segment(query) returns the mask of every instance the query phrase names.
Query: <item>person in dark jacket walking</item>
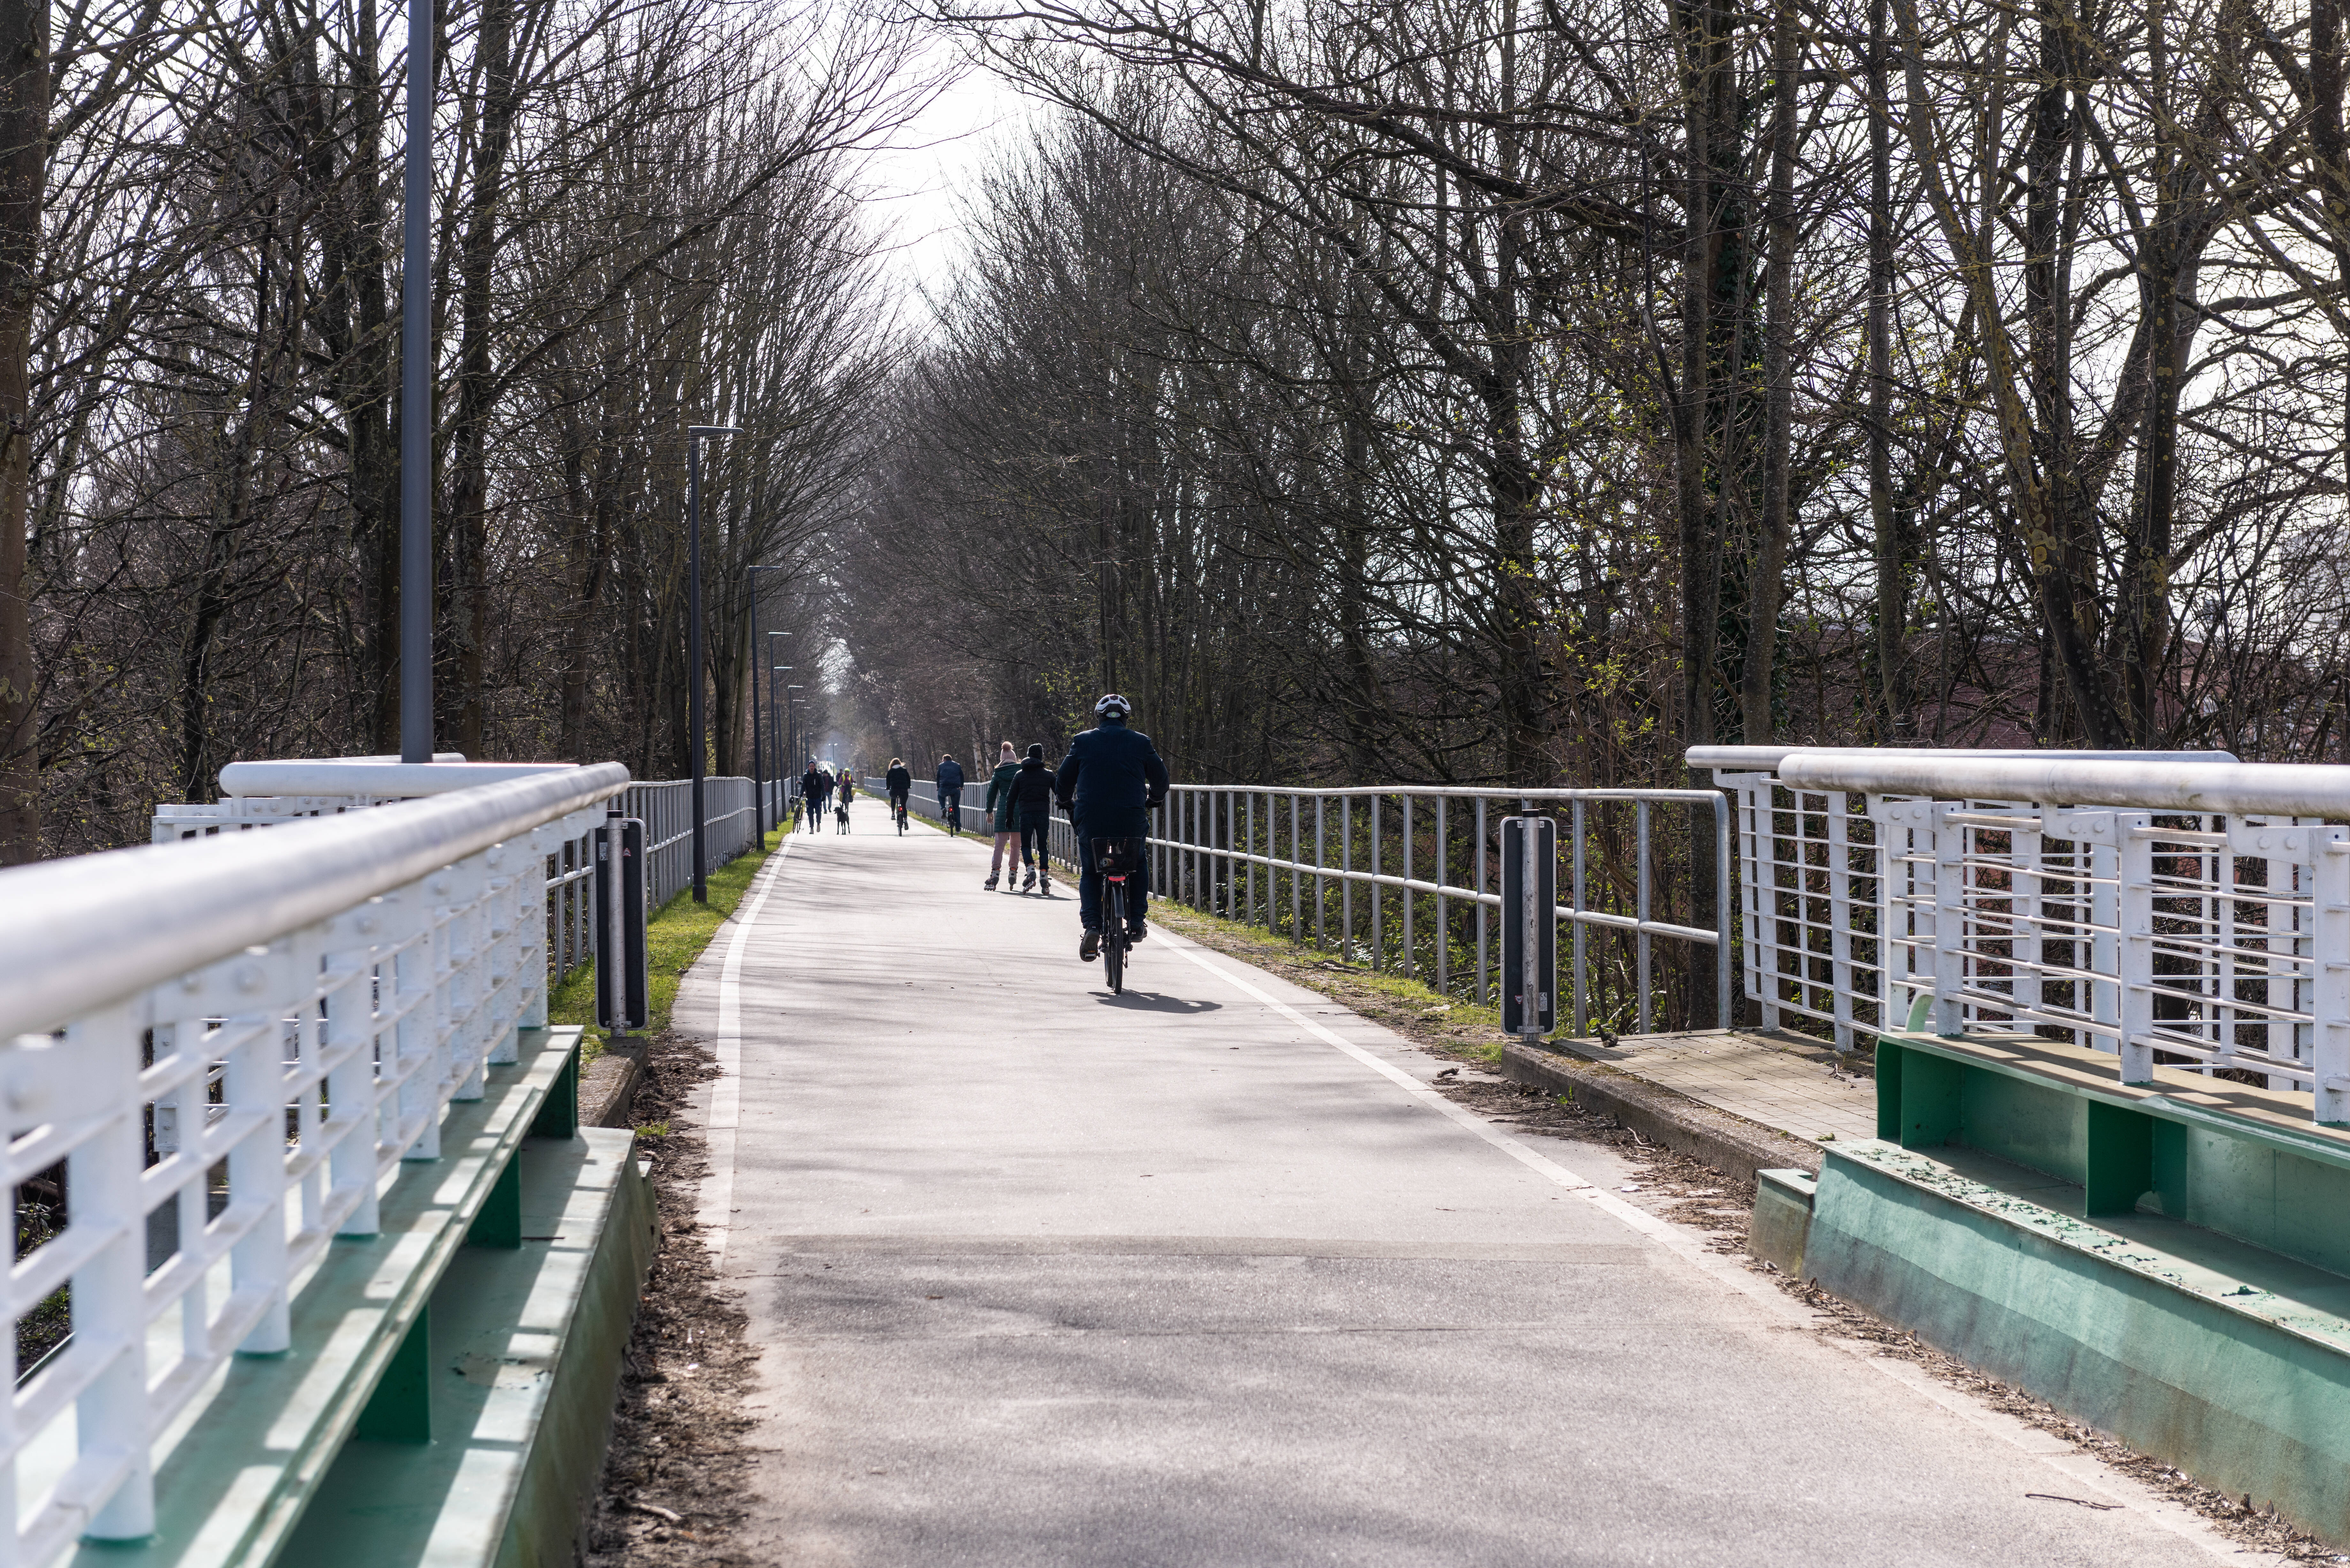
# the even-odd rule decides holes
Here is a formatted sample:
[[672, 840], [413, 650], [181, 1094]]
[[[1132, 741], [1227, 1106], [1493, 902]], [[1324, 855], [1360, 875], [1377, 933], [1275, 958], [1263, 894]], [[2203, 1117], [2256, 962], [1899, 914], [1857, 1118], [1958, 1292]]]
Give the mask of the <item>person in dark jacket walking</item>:
[[[1091, 842], [1097, 838], [1147, 838], [1149, 831], [1149, 811], [1163, 802], [1170, 783], [1167, 768], [1149, 737], [1127, 726], [1132, 705], [1119, 694], [1109, 693], [1096, 704], [1099, 725], [1076, 736], [1056, 774], [1055, 792], [1076, 827], [1080, 874], [1080, 913], [1084, 929], [1079, 956], [1087, 961], [1098, 958], [1102, 930], [1102, 879], [1094, 863]], [[1139, 940], [1147, 935], [1144, 918], [1148, 894], [1148, 856], [1128, 883], [1132, 902], [1127, 912], [1129, 940]]]
[[832, 779], [829, 772], [812, 762], [801, 781], [803, 813], [808, 833], [820, 831], [820, 821], [832, 788]]
[[1032, 743], [1024, 761], [1004, 793], [1010, 816], [1018, 824], [1021, 836], [1021, 857], [1026, 874], [1020, 891], [1039, 888], [1048, 897], [1051, 890], [1048, 853], [1051, 815], [1055, 792], [1055, 775], [1045, 760], [1043, 745]]
[[960, 795], [964, 781], [964, 771], [950, 753], [941, 756], [934, 780], [942, 819], [951, 836], [960, 836]]

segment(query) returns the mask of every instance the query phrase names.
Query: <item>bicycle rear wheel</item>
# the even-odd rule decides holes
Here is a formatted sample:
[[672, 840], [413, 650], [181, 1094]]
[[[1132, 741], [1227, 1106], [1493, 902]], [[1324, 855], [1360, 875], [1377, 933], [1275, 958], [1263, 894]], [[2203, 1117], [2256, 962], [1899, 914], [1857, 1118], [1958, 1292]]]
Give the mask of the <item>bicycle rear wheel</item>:
[[1128, 944], [1123, 881], [1107, 881], [1103, 891], [1104, 934], [1103, 953], [1106, 978], [1113, 995], [1122, 994], [1123, 968]]

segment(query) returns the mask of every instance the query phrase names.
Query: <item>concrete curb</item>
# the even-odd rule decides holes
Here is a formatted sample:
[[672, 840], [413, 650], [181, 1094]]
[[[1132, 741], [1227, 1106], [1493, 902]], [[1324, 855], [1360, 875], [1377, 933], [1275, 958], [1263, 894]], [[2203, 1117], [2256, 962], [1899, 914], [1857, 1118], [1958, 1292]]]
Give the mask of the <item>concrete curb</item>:
[[1613, 1116], [1619, 1124], [1648, 1138], [1751, 1184], [1762, 1169], [1796, 1168], [1816, 1177], [1825, 1158], [1820, 1147], [1705, 1105], [1608, 1066], [1579, 1061], [1555, 1050], [1505, 1043], [1497, 1071], [1509, 1079], [1567, 1096], [1584, 1107]]
[[642, 1046], [611, 1046], [585, 1070], [578, 1086], [579, 1121], [582, 1126], [625, 1128], [632, 1126], [633, 1094], [641, 1075]]

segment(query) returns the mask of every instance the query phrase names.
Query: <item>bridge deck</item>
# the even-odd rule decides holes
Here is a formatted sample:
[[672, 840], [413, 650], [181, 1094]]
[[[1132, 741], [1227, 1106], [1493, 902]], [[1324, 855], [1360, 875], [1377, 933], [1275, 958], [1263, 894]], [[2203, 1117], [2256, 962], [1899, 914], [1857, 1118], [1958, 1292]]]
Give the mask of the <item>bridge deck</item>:
[[[2174, 1564], [2243, 1557], [2154, 1495], [1915, 1373], [1823, 1340], [1775, 1287], [1615, 1194], [1622, 1169], [1606, 1149], [1492, 1128], [1419, 1086], [1440, 1064], [1325, 1000], [1159, 932], [1139, 950], [1123, 999], [1076, 961], [1075, 901], [983, 893], [984, 839], [889, 834], [879, 806], [860, 801], [856, 836], [801, 836], [775, 861], [681, 996], [680, 1021], [716, 1037], [730, 1074], [708, 1092], [713, 1172], [702, 1196], [764, 1355], [751, 1550], [754, 1561], [866, 1564], [1648, 1563]], [[2027, 1493], [2122, 1504], [2100, 1511]]]

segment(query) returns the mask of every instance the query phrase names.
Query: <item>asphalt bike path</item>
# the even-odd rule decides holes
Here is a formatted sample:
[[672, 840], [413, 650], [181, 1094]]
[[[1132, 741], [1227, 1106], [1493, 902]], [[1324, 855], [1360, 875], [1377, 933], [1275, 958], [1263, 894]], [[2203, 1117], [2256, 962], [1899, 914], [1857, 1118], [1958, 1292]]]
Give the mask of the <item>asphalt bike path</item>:
[[701, 1216], [762, 1349], [749, 1550], [757, 1563], [830, 1564], [2178, 1564], [2254, 1560], [2123, 1476], [1896, 1363], [1825, 1338], [1773, 1284], [1613, 1191], [1622, 1166], [1607, 1149], [1501, 1129], [1425, 1086], [1442, 1064], [1319, 996], [1157, 929], [1135, 951], [1123, 997], [1078, 959], [1075, 887], [1044, 897], [983, 890], [989, 839], [891, 828], [884, 803], [858, 800], [851, 836], [798, 834], [773, 858], [680, 993], [679, 1025], [715, 1042], [723, 1071], [698, 1105], [712, 1157]]

